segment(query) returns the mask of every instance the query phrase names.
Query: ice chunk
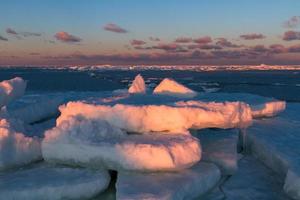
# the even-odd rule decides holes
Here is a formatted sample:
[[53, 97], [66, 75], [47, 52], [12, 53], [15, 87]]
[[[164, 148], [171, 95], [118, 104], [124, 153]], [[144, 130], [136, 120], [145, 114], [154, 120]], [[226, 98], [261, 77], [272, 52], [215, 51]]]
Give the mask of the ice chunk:
[[25, 122], [26, 123], [31, 123], [46, 119], [52, 117], [53, 117], [59, 114], [59, 110], [58, 109], [59, 105], [63, 104], [65, 98], [61, 97], [56, 97], [58, 98], [49, 98], [51, 99], [43, 98], [36, 102], [17, 109], [12, 109], [9, 111], [10, 115], [11, 116], [19, 119]]
[[143, 78], [139, 73], [135, 78], [132, 84], [128, 90], [129, 93], [146, 93], [146, 88], [145, 83]]
[[267, 102], [264, 104], [260, 105], [256, 105], [252, 106], [251, 111], [252, 109], [252, 114], [253, 118], [267, 117], [271, 117], [275, 116], [279, 113], [285, 110], [286, 106], [286, 102], [284, 101], [270, 101], [272, 102]]
[[202, 160], [207, 162], [211, 162], [217, 165], [221, 169], [222, 175], [232, 175], [236, 172], [238, 168], [237, 163], [238, 159], [237, 150], [238, 134], [238, 130], [234, 129], [226, 130], [219, 130], [203, 129], [205, 130], [193, 131], [193, 135], [199, 139], [200, 139], [202, 148]]
[[161, 94], [174, 96], [187, 97], [193, 97], [197, 95], [197, 93], [196, 92], [173, 80], [168, 78], [166, 78], [162, 80], [162, 82], [157, 86], [156, 86], [153, 92], [155, 94]]
[[252, 157], [246, 156], [240, 160], [239, 165], [239, 169], [235, 175], [230, 177], [221, 187], [227, 199], [232, 200], [241, 199], [245, 199], [245, 197], [249, 197], [249, 199], [261, 199], [284, 200], [289, 199], [284, 193], [282, 188], [283, 182], [279, 180], [274, 172]]
[[116, 198], [122, 200], [130, 200], [135, 199], [144, 200], [149, 199], [170, 200], [174, 200], [193, 199], [200, 196], [204, 194], [214, 187], [220, 179], [221, 175], [219, 170], [214, 164], [201, 162], [191, 168], [175, 173], [137, 173], [119, 172], [116, 187], [117, 192], [116, 194]]
[[25, 169], [3, 174], [0, 174], [0, 199], [13, 200], [34, 200], [47, 199], [51, 200], [68, 199], [86, 199], [94, 196], [106, 189], [110, 181], [110, 177], [107, 171], [94, 171], [83, 169], [79, 169], [62, 167], [40, 166], [29, 169]]
[[23, 95], [25, 91], [27, 83], [22, 78], [18, 77], [8, 80], [5, 80], [1, 82], [0, 83], [0, 108], [5, 105], [6, 105], [13, 100]]
[[201, 156], [201, 150], [200, 145], [197, 139], [189, 135], [172, 135], [160, 134], [138, 135], [135, 134], [127, 135], [119, 129], [111, 126], [106, 121], [100, 121], [76, 118], [72, 118], [61, 123], [56, 127], [46, 132], [42, 145], [43, 156], [46, 161], [85, 166], [96, 168], [120, 169], [133, 170], [176, 170], [189, 167], [200, 160]]
[[5, 169], [9, 167], [17, 166], [30, 163], [30, 162], [35, 161], [41, 159], [41, 154], [40, 141], [36, 138], [25, 137], [22, 133], [17, 132], [12, 126], [10, 122], [6, 119], [0, 119], [0, 170]]
[[211, 93], [209, 94], [204, 94], [197, 96], [197, 99], [203, 101], [214, 101], [218, 102], [229, 101], [241, 101], [246, 103], [249, 104], [251, 109], [253, 118], [272, 117], [276, 116], [277, 115], [281, 112], [285, 110], [286, 105], [285, 101], [278, 100], [273, 98], [265, 97], [257, 95], [244, 93]]
[[224, 103], [202, 103], [199, 107], [183, 106], [151, 105], [144, 105], [140, 106], [119, 104], [112, 106], [88, 104], [81, 102], [69, 102], [68, 104], [60, 107], [61, 114], [57, 121], [57, 125], [71, 116], [75, 116], [79, 115], [91, 119], [104, 120], [117, 127], [125, 130], [131, 132], [145, 133], [154, 132], [183, 133], [187, 134], [189, 128], [199, 129], [212, 127], [221, 128], [246, 127], [251, 123], [252, 118], [250, 109], [248, 105], [240, 102]]

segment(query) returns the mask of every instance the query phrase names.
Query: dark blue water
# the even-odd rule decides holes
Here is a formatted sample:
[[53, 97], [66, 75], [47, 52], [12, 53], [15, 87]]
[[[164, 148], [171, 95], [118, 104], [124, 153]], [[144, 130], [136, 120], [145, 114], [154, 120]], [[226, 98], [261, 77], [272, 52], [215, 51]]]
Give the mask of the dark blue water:
[[197, 91], [203, 91], [203, 85], [207, 88], [217, 88], [219, 92], [240, 92], [256, 94], [269, 97], [273, 97], [284, 100], [300, 102], [300, 71], [234, 71], [203, 72], [183, 71], [160, 71], [156, 70], [140, 71], [126, 71], [118, 70], [96, 71], [79, 71], [65, 70], [21, 68], [5, 69], [0, 69], [0, 80], [9, 79], [18, 76], [28, 80], [28, 84], [27, 91], [41, 92], [86, 91], [106, 91], [127, 88], [129, 83], [137, 74], [141, 73], [145, 79], [147, 83], [158, 84], [162, 78], [169, 77]]

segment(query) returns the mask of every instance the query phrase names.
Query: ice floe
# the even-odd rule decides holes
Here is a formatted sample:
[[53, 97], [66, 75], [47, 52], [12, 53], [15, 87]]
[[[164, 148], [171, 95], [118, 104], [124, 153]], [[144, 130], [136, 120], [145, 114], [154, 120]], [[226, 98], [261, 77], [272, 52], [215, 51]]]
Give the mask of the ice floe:
[[127, 135], [121, 130], [110, 125], [104, 121], [99, 121], [75, 118], [61, 122], [58, 126], [46, 132], [42, 145], [43, 156], [46, 161], [55, 162], [73, 165], [78, 165], [96, 168], [103, 168], [119, 170], [119, 169], [132, 170], [158, 171], [165, 170], [177, 170], [190, 167], [201, 159], [201, 148], [198, 139], [188, 135], [173, 135], [159, 134], [139, 135], [133, 134]]
[[159, 173], [137, 173], [119, 172], [116, 187], [116, 198], [122, 200], [128, 200], [137, 199], [142, 200], [151, 199], [170, 200], [174, 200], [193, 199], [200, 196], [204, 194], [214, 187], [220, 179], [221, 175], [220, 170], [215, 165], [211, 163], [200, 162], [191, 168], [181, 171], [177, 173], [163, 172]]
[[155, 94], [161, 94], [174, 96], [185, 97], [189, 98], [192, 97], [196, 96], [197, 94], [196, 92], [173, 80], [168, 78], [166, 78], [162, 80], [160, 84], [156, 86], [153, 92]]
[[0, 174], [0, 199], [11, 200], [36, 200], [45, 199], [49, 200], [72, 199], [87, 199], [93, 197], [107, 188], [110, 181], [110, 177], [107, 171], [93, 171], [85, 169], [79, 169], [62, 167], [46, 166], [40, 166], [27, 169], [22, 169], [17, 171], [4, 173]]
[[128, 90], [129, 93], [146, 93], [146, 88], [145, 83], [143, 78], [139, 73], [135, 78], [133, 82], [132, 83], [132, 84]]

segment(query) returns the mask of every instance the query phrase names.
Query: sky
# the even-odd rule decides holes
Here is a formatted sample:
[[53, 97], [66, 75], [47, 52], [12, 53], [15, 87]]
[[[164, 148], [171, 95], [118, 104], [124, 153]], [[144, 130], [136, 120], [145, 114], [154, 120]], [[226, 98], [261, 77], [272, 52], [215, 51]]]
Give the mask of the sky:
[[188, 65], [271, 64], [283, 65], [300, 64], [300, 0], [159, 0], [67, 0], [0, 0], [0, 65], [30, 65], [34, 66], [47, 65], [95, 65], [99, 64], [122, 65]]

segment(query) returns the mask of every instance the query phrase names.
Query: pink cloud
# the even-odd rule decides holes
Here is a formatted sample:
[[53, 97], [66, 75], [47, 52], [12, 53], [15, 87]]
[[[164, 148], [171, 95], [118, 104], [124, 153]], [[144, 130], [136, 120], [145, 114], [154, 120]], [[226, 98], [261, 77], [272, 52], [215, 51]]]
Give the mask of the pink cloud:
[[212, 41], [211, 37], [207, 36], [203, 37], [202, 37], [195, 39], [194, 38], [194, 42], [200, 44], [205, 44], [213, 42]]
[[296, 40], [300, 40], [300, 32], [292, 31], [286, 31], [284, 34], [282, 39], [286, 41]]
[[259, 39], [263, 39], [266, 37], [262, 34], [253, 33], [249, 34], [239, 35], [241, 36], [239, 37], [245, 40], [252, 40]]
[[82, 39], [76, 36], [75, 36], [63, 31], [56, 33], [54, 36], [56, 39], [63, 42], [72, 43], [80, 42]]
[[192, 38], [182, 37], [175, 39], [175, 41], [173, 42], [180, 43], [189, 43], [193, 41]]
[[14, 35], [18, 35], [18, 33], [14, 30], [10, 28], [7, 28], [6, 31], [6, 33]]
[[300, 16], [294, 16], [292, 17], [288, 20], [283, 23], [283, 26], [286, 28], [294, 28], [298, 27], [299, 24], [300, 26]]
[[300, 44], [296, 45], [294, 45], [289, 47], [288, 50], [288, 52], [295, 53], [300, 53]]
[[225, 38], [218, 38], [218, 42], [217, 40], [216, 44], [223, 47], [233, 48], [237, 48], [242, 46], [234, 44], [233, 43], [229, 41]]
[[146, 42], [142, 40], [137, 40], [135, 39], [130, 42], [132, 46], [140, 46], [146, 44]]
[[173, 43], [167, 43], [169, 44], [165, 43], [161, 43], [157, 45], [152, 47], [154, 49], [159, 49], [163, 50], [168, 51], [176, 50], [179, 46], [177, 44]]
[[127, 33], [128, 31], [126, 29], [122, 28], [119, 26], [115, 24], [111, 23], [108, 23], [110, 24], [106, 24], [103, 28], [104, 28], [104, 30], [117, 33]]

